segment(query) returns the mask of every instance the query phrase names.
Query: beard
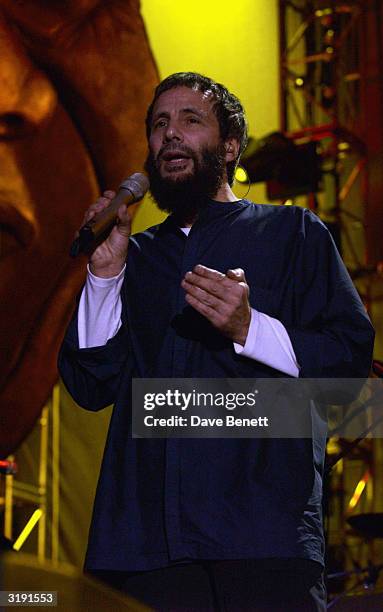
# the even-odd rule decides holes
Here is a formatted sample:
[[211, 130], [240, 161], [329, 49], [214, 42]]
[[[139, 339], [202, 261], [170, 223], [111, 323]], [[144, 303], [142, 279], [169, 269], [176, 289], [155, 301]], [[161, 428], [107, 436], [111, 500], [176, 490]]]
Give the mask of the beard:
[[[184, 145], [176, 144], [167, 145], [160, 150], [156, 159], [150, 150], [145, 163], [145, 170], [147, 171], [150, 183], [150, 191], [160, 210], [173, 214], [178, 222], [193, 222], [200, 210], [206, 208], [208, 200], [214, 198], [222, 184], [226, 169], [225, 152], [224, 143], [220, 144], [214, 148], [204, 147], [197, 153], [192, 149]], [[193, 162], [193, 171], [178, 177], [175, 171], [173, 177], [161, 177], [158, 160], [164, 152], [171, 152], [171, 150], [184, 152]]]

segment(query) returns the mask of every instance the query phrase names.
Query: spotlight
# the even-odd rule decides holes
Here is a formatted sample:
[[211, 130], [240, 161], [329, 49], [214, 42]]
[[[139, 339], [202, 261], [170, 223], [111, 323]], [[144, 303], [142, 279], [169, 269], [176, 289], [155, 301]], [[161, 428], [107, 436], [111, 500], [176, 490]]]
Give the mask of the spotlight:
[[246, 183], [249, 180], [246, 171], [241, 167], [237, 167], [236, 171], [235, 172], [235, 178], [238, 182], [242, 183]]

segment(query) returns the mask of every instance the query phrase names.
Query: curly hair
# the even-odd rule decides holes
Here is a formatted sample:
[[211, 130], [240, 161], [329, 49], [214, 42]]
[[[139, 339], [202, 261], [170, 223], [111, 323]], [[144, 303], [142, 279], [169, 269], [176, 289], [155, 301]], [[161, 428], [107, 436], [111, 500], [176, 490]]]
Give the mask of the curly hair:
[[246, 146], [248, 137], [247, 122], [244, 110], [239, 99], [224, 86], [205, 76], [198, 73], [190, 72], [181, 72], [170, 75], [166, 78], [156, 87], [153, 99], [147, 111], [146, 120], [146, 133], [148, 141], [151, 133], [152, 116], [154, 105], [161, 94], [168, 90], [178, 87], [186, 87], [204, 93], [211, 93], [214, 101], [213, 110], [217, 118], [219, 126], [221, 139], [224, 141], [230, 138], [234, 138], [238, 140], [240, 146], [238, 155], [236, 159], [227, 163], [227, 175], [229, 184], [232, 185], [234, 180], [234, 174], [241, 155]]

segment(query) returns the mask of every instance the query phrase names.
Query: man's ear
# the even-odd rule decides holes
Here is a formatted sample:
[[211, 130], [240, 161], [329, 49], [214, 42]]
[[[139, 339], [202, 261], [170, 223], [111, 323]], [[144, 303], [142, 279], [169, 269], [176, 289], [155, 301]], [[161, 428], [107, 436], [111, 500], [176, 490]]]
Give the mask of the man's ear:
[[225, 161], [228, 162], [236, 160], [238, 156], [240, 147], [239, 141], [235, 138], [231, 138], [225, 141], [225, 150], [226, 152], [225, 157]]

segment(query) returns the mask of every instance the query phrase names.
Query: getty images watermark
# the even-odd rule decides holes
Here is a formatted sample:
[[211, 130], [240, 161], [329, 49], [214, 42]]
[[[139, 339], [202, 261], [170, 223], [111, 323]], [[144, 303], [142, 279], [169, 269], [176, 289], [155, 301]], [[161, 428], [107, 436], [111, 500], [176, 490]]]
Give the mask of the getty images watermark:
[[[194, 389], [189, 393], [176, 388], [160, 392], [144, 393], [144, 411], [155, 411], [155, 414], [146, 414], [143, 418], [144, 426], [149, 427], [225, 427], [268, 427], [268, 416], [238, 417], [233, 414], [225, 414], [221, 417], [211, 414], [212, 409], [222, 408], [229, 411], [244, 407], [255, 408], [258, 389], [247, 393], [225, 392], [204, 392]], [[207, 409], [201, 414], [191, 413], [186, 415], [172, 414], [168, 417], [156, 416], [158, 409], [166, 407], [184, 412], [193, 410], [198, 412], [202, 408]]]
[[363, 434], [376, 437], [383, 437], [383, 381], [375, 379], [313, 379], [273, 378], [265, 379], [134, 379], [132, 390], [132, 436], [150, 438], [182, 437], [245, 438], [306, 438], [333, 435], [353, 438]]

